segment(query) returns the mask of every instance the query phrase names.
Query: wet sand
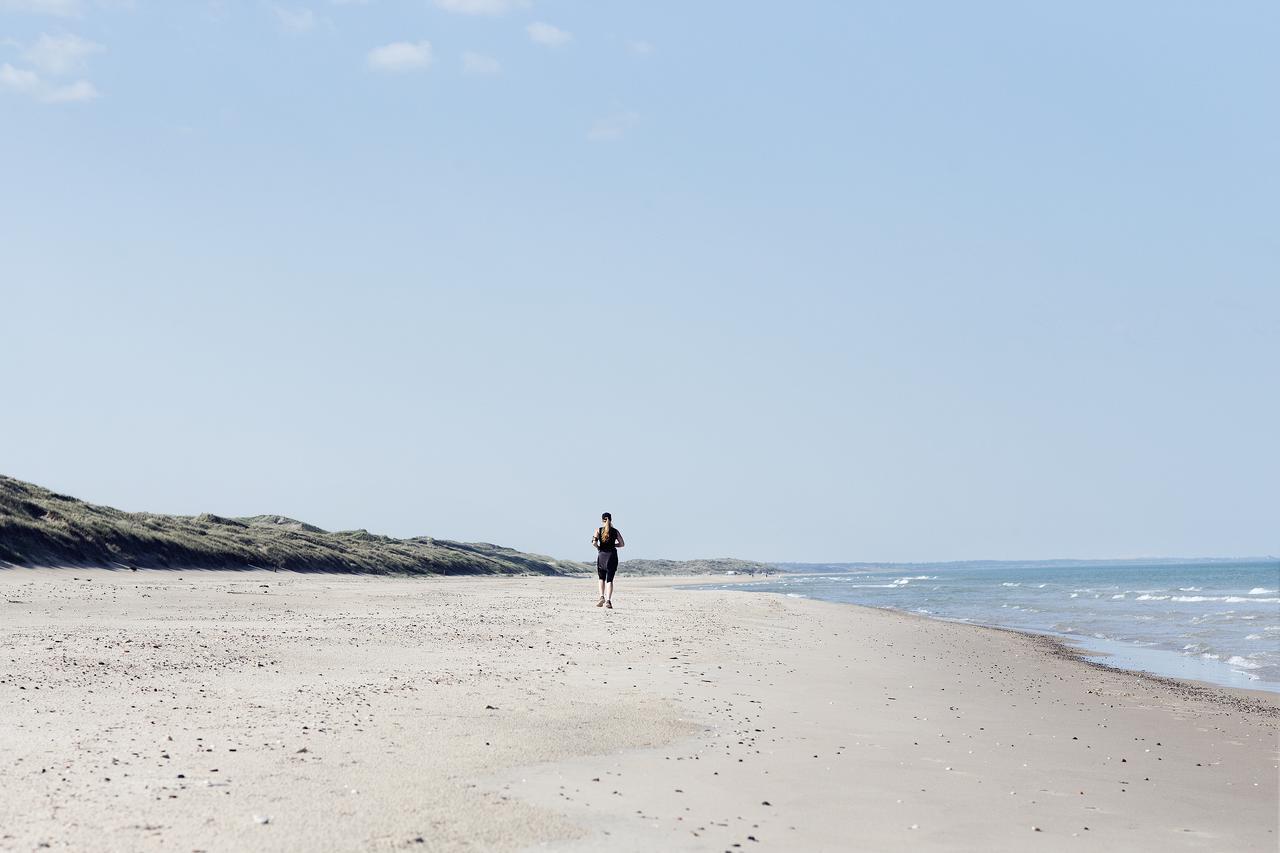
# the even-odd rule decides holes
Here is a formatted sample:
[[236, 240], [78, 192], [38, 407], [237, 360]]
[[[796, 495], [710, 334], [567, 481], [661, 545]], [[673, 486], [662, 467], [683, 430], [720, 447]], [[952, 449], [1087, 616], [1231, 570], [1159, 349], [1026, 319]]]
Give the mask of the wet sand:
[[615, 611], [596, 610], [594, 581], [549, 578], [399, 579], [300, 574], [19, 569], [0, 572], [0, 850], [646, 850], [1275, 850], [1280, 816], [1277, 756], [1280, 697], [1170, 682], [1100, 668], [1027, 636], [869, 609], [765, 595], [672, 588], [670, 579], [619, 579]]

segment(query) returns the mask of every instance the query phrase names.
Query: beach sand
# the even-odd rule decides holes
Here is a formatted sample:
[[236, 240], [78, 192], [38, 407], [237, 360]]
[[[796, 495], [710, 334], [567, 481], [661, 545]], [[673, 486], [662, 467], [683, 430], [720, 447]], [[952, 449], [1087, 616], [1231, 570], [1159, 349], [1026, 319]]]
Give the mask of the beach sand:
[[1100, 668], [1033, 637], [876, 610], [761, 594], [679, 589], [668, 579], [627, 579], [623, 565], [613, 612], [595, 608], [595, 581], [558, 578], [409, 579], [273, 573], [13, 569], [0, 572], [0, 850], [154, 851], [555, 850], [1158, 850], [1275, 851], [1280, 814], [1277, 761], [1280, 697], [1176, 683]]

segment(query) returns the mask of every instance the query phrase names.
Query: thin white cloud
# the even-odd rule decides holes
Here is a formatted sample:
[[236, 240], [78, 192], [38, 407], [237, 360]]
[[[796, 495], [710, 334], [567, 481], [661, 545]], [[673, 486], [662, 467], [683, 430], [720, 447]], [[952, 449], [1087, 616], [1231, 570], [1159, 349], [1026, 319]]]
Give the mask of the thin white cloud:
[[49, 15], [58, 17], [71, 18], [80, 16], [82, 12], [82, 4], [77, 0], [0, 0], [0, 11]]
[[572, 41], [572, 34], [553, 25], [543, 22], [535, 22], [528, 25], [526, 29], [530, 39], [536, 43], [551, 47], [560, 47]]
[[529, 0], [435, 0], [435, 5], [442, 10], [459, 14], [497, 16], [503, 15], [510, 11], [529, 7]]
[[635, 55], [642, 56], [647, 55], [653, 52], [654, 46], [649, 42], [645, 40], [638, 40], [629, 40], [627, 43], [627, 48], [629, 52]]
[[433, 58], [431, 43], [424, 40], [415, 43], [405, 42], [396, 42], [371, 49], [368, 54], [367, 62], [370, 69], [382, 72], [404, 72], [427, 69]]
[[22, 52], [23, 58], [29, 63], [46, 73], [57, 76], [66, 75], [83, 69], [89, 57], [104, 50], [103, 46], [74, 34], [52, 36], [42, 33], [39, 38]]
[[476, 75], [493, 75], [501, 72], [501, 63], [496, 59], [489, 56], [468, 51], [462, 54], [462, 63], [464, 73]]
[[85, 14], [86, 6], [112, 11], [133, 11], [136, 7], [136, 0], [62, 0], [0, 0], [0, 12], [10, 12], [52, 16], [62, 18], [80, 18]]
[[318, 23], [318, 19], [312, 10], [308, 8], [289, 8], [277, 6], [273, 8], [280, 26], [286, 31], [297, 33], [307, 32], [315, 29]]
[[41, 78], [39, 74], [28, 69], [20, 69], [6, 63], [0, 66], [0, 89], [48, 103], [82, 102], [99, 98], [99, 92], [90, 81], [80, 80], [67, 84], [55, 85]]
[[35, 96], [40, 90], [42, 85], [38, 75], [34, 72], [29, 70], [16, 68], [10, 64], [6, 63], [0, 66], [0, 87], [10, 92]]
[[616, 141], [624, 137], [628, 131], [639, 122], [639, 115], [634, 112], [623, 112], [599, 119], [592, 125], [586, 137], [591, 141], [596, 142]]
[[[35, 68], [22, 68], [6, 63], [0, 66], [0, 89], [47, 103], [83, 102], [98, 98], [100, 94], [92, 82], [82, 79], [72, 81], [58, 80], [82, 72], [91, 56], [104, 50], [103, 46], [73, 34], [54, 36], [42, 34], [37, 40], [21, 50], [22, 59]], [[10, 45], [21, 47], [18, 43], [10, 41]]]
[[80, 80], [70, 84], [52, 88], [45, 93], [41, 99], [49, 103], [56, 103], [79, 102], [93, 100], [99, 97], [99, 92], [91, 82], [84, 80]]

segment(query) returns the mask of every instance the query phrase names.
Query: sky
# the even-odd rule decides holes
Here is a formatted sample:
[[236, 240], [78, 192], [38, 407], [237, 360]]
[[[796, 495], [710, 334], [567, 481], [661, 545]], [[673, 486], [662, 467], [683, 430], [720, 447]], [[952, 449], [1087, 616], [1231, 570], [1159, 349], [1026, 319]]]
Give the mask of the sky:
[[1280, 547], [1280, 111], [1280, 7], [1272, 2], [993, 3], [484, 0], [163, 2], [136, 0], [0, 0], [0, 388], [0, 472], [120, 509], [176, 513], [283, 514], [325, 527], [498, 543], [561, 558], [593, 559], [589, 538], [604, 510], [627, 536], [625, 556], [834, 562], [1278, 554]]

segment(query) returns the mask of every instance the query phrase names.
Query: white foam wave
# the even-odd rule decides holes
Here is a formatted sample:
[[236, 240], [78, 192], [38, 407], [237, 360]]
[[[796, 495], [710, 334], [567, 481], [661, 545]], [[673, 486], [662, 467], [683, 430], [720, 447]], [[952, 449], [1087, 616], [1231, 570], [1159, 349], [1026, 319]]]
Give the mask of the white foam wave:
[[1186, 603], [1209, 602], [1242, 603], [1280, 603], [1280, 598], [1265, 598], [1238, 596], [1174, 596], [1170, 599], [1175, 602]]
[[1228, 658], [1227, 663], [1232, 666], [1236, 666], [1246, 669], [1257, 669], [1262, 666], [1256, 662], [1237, 655], [1234, 655]]
[[1193, 586], [1189, 587], [1179, 588], [1179, 591], [1186, 592], [1197, 592], [1202, 591], [1202, 588]]
[[1004, 587], [1017, 587], [1021, 586], [1021, 582], [1003, 582], [1001, 585]]
[[1280, 590], [1270, 589], [1260, 587], [1256, 587], [1250, 590], [1249, 595], [1273, 595], [1280, 591]]

